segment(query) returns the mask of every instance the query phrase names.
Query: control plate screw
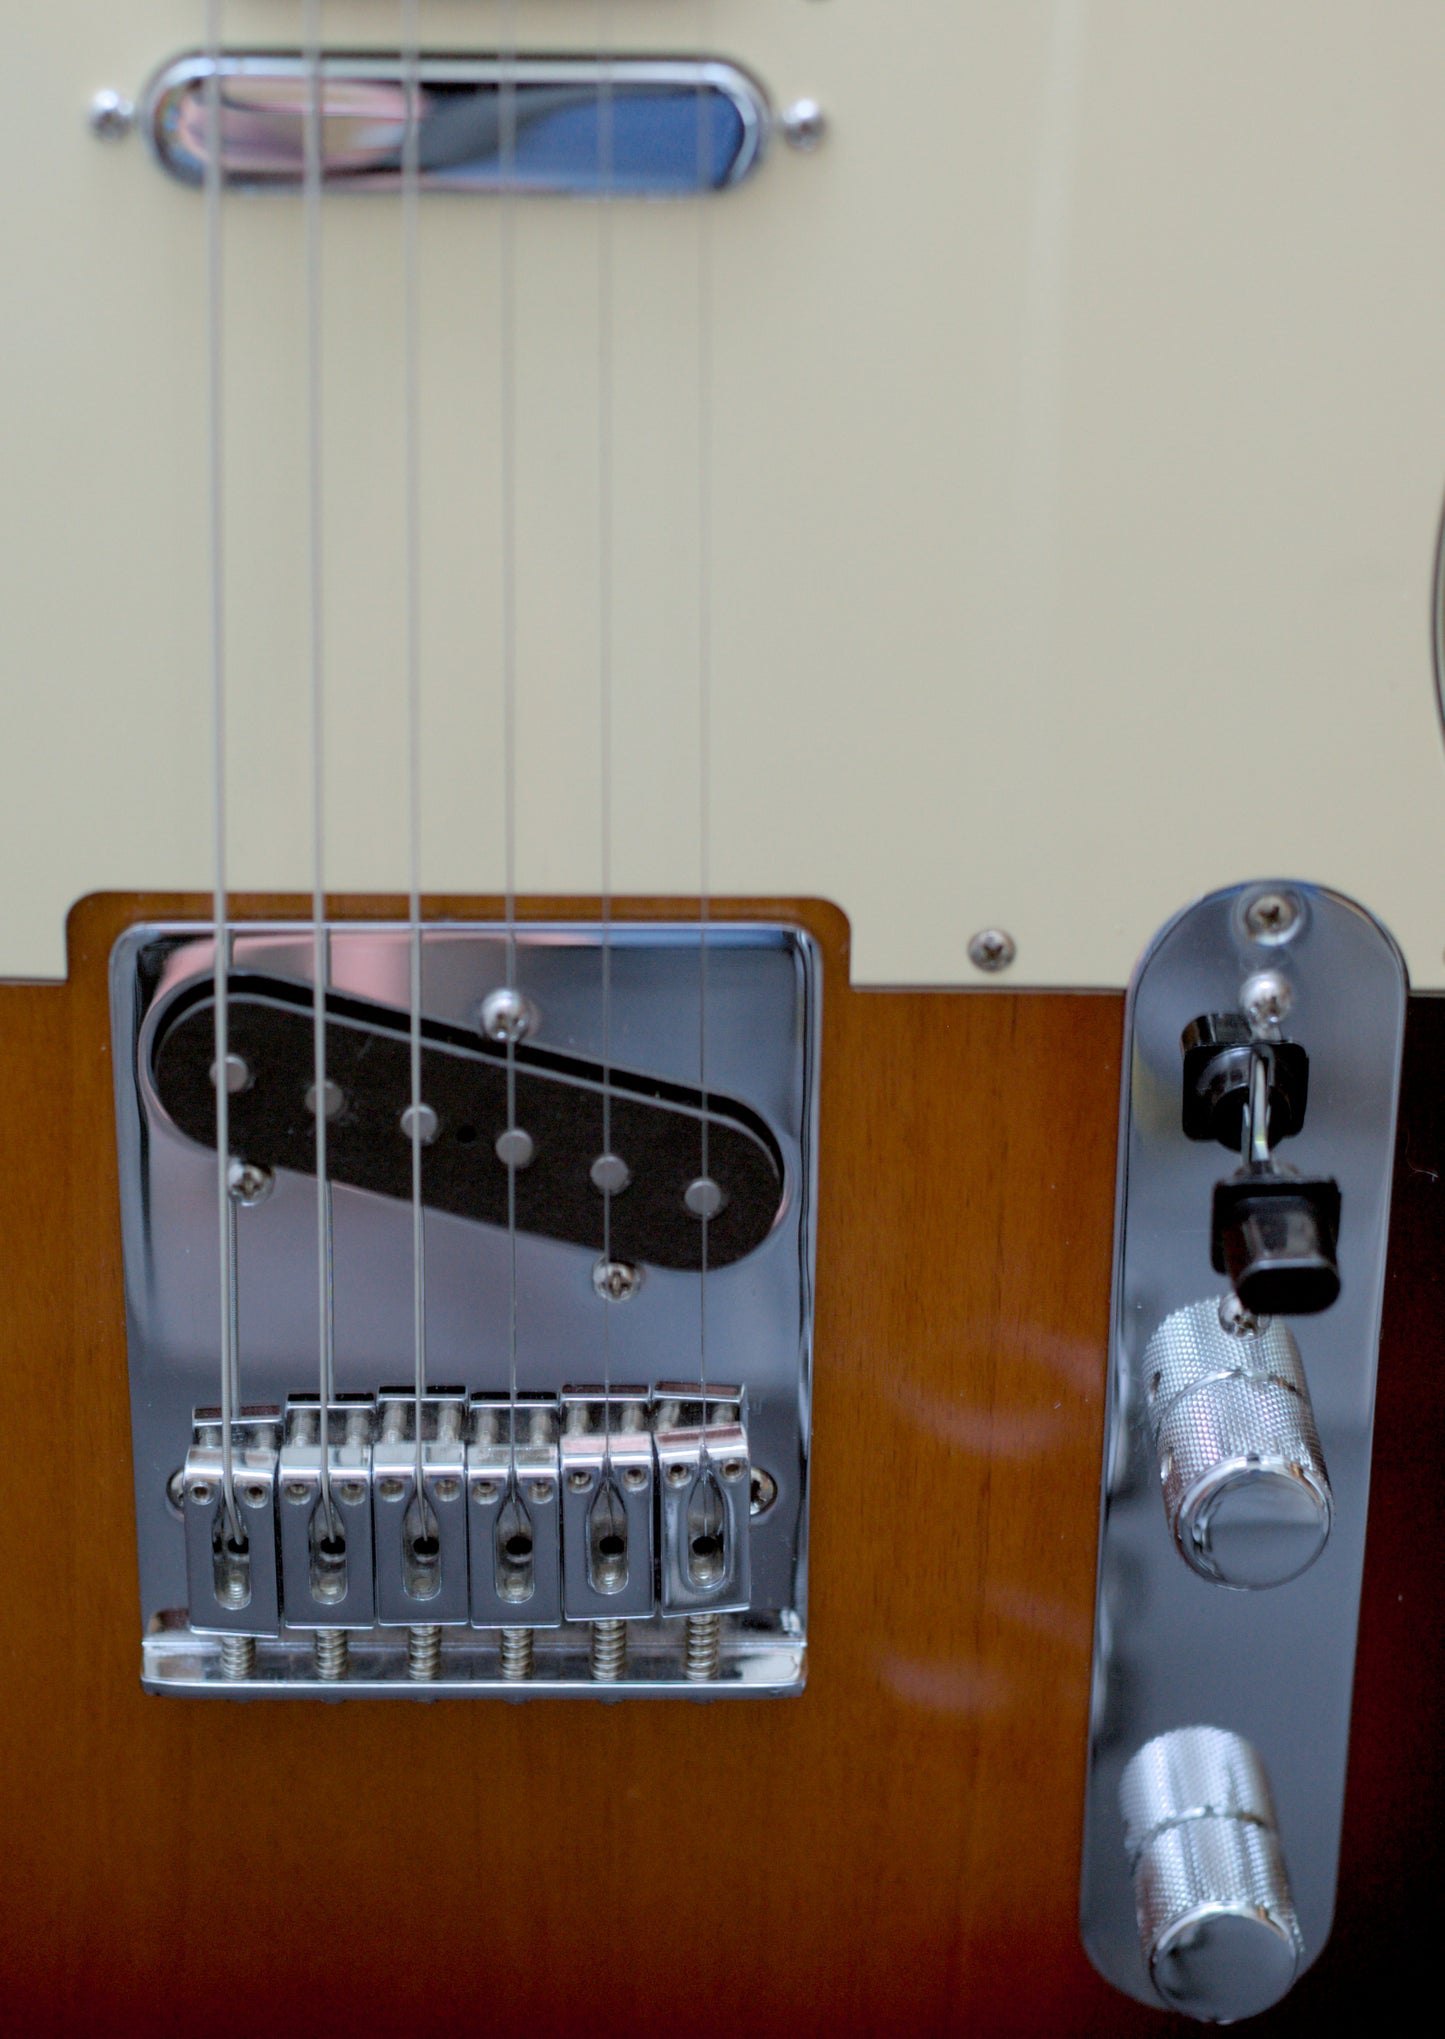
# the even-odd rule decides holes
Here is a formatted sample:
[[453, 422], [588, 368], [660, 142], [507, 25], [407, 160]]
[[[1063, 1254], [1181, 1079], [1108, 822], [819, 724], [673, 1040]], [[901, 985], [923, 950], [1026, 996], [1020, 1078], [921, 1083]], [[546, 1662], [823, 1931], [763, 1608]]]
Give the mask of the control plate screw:
[[968, 943], [968, 956], [976, 968], [988, 973], [998, 973], [1008, 968], [1015, 959], [1017, 951], [1013, 938], [1006, 932], [997, 928], [989, 928], [976, 933]]
[[1243, 986], [1241, 992], [1241, 1009], [1253, 1028], [1277, 1025], [1287, 1015], [1293, 1003], [1293, 991], [1287, 980], [1276, 972], [1270, 970], [1251, 977]]
[[1243, 915], [1245, 929], [1255, 941], [1265, 944], [1285, 943], [1297, 931], [1301, 915], [1299, 901], [1292, 893], [1275, 890], [1266, 890], [1256, 894], [1247, 904]]

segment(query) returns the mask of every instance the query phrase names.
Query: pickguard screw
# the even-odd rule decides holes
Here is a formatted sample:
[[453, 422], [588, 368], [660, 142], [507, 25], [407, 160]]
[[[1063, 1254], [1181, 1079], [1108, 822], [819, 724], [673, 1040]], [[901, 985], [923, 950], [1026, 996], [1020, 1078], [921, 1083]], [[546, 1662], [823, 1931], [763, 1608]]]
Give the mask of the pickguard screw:
[[595, 1293], [604, 1300], [620, 1303], [632, 1299], [642, 1284], [642, 1273], [640, 1268], [625, 1262], [599, 1260], [594, 1267], [592, 1279]]
[[241, 1207], [252, 1208], [264, 1202], [274, 1190], [275, 1178], [271, 1171], [257, 1164], [232, 1159], [228, 1169], [228, 1186], [230, 1195]]
[[480, 1006], [480, 1019], [482, 1030], [487, 1037], [495, 1041], [516, 1043], [523, 1040], [535, 1031], [539, 1018], [538, 1010], [532, 1001], [516, 987], [506, 986], [497, 989], [487, 995]]
[[761, 1468], [754, 1468], [751, 1476], [750, 1489], [750, 1514], [755, 1517], [764, 1514], [773, 1504], [777, 1496], [777, 1484], [774, 1478]]
[[646, 1470], [639, 1466], [630, 1466], [623, 1471], [623, 1485], [631, 1491], [641, 1491], [647, 1484], [648, 1477]]
[[812, 98], [801, 98], [788, 107], [781, 116], [781, 133], [789, 146], [803, 153], [811, 153], [820, 146], [827, 133], [827, 118], [820, 104]]
[[1291, 894], [1279, 891], [1263, 891], [1249, 901], [1244, 914], [1244, 924], [1247, 931], [1256, 941], [1267, 944], [1283, 943], [1296, 931], [1300, 918], [1299, 902]]
[[1293, 1004], [1293, 991], [1287, 980], [1274, 972], [1266, 972], [1250, 978], [1241, 989], [1241, 1005], [1245, 1016], [1255, 1028], [1277, 1024], [1286, 1016]]
[[991, 974], [1003, 971], [1014, 962], [1017, 952], [1015, 940], [1005, 931], [997, 928], [989, 928], [976, 933], [968, 944], [969, 959], [978, 969]]
[[100, 140], [113, 141], [125, 138], [135, 125], [136, 109], [133, 102], [114, 89], [104, 89], [94, 94], [88, 110], [88, 119], [91, 130]]

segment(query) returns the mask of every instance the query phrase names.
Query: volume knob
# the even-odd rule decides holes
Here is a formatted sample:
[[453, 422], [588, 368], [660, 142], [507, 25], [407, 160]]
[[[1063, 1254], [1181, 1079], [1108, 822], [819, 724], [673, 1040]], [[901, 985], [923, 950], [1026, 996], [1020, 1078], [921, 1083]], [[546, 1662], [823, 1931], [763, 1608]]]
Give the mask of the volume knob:
[[1167, 1519], [1182, 1555], [1196, 1572], [1216, 1583], [1248, 1589], [1282, 1584], [1307, 1569], [1327, 1542], [1332, 1518], [1332, 1496], [1298, 1347], [1290, 1330], [1278, 1320], [1252, 1318], [1231, 1297], [1192, 1304], [1166, 1318], [1145, 1349], [1143, 1370]]
[[1303, 1951], [1266, 1772], [1254, 1747], [1231, 1731], [1195, 1725], [1161, 1734], [1139, 1749], [1124, 1770], [1119, 1792], [1125, 1839], [1133, 1879], [1142, 1953], [1154, 1988], [1165, 2004], [1194, 2018], [1224, 2023], [1258, 2014], [1283, 1997], [1294, 1980]]

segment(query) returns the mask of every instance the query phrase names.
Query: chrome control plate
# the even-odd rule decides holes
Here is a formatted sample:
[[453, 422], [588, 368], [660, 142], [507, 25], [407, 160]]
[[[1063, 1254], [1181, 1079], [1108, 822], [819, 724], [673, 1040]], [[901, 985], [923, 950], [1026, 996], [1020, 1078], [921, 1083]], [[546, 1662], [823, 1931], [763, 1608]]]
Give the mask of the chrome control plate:
[[[1368, 1488], [1375, 1382], [1406, 991], [1404, 967], [1393, 941], [1365, 911], [1334, 893], [1300, 883], [1235, 887], [1202, 900], [1163, 929], [1137, 969], [1128, 999], [1081, 1915], [1086, 1950], [1107, 1979], [1142, 2002], [1160, 2003], [1145, 1966], [1121, 1818], [1120, 1781], [1132, 1756], [1158, 1736], [1202, 1723], [1246, 1740], [1269, 1776], [1297, 1914], [1302, 1968], [1318, 1955], [1330, 1929], [1337, 1870]], [[1299, 1450], [1259, 1454], [1261, 1505], [1253, 1525], [1246, 1497], [1250, 1450], [1236, 1450], [1242, 1374], [1221, 1364], [1221, 1406], [1205, 1410], [1209, 1387], [1190, 1376], [1199, 1437], [1235, 1438], [1218, 1473], [1233, 1498], [1232, 1538], [1283, 1537], [1289, 1551], [1233, 1551], [1233, 1576], [1284, 1580], [1255, 1590], [1229, 1585], [1186, 1562], [1169, 1517], [1180, 1481], [1169, 1448], [1178, 1443], [1150, 1403], [1171, 1390], [1161, 1355], [1192, 1309], [1239, 1309], [1211, 1251], [1211, 1197], [1239, 1158], [1184, 1127], [1183, 1060], [1186, 1032], [1205, 1015], [1232, 1015], [1253, 1008], [1261, 1039], [1297, 1042], [1309, 1059], [1304, 1122], [1277, 1145], [1277, 1162], [1302, 1184], [1339, 1188], [1338, 1300], [1287, 1320], [1309, 1395], [1299, 1406]], [[1286, 1479], [1303, 1480], [1318, 1501], [1324, 1547], [1292, 1578], [1299, 1525], [1274, 1504]], [[1292, 1359], [1268, 1336], [1220, 1343], [1256, 1346], [1247, 1395], [1298, 1400]], [[1203, 1491], [1210, 1469], [1190, 1463], [1189, 1477]]]
[[[152, 924], [127, 931], [112, 953], [112, 1003], [140, 1574], [143, 1684], [155, 1691], [233, 1695], [644, 1694], [734, 1695], [796, 1692], [804, 1681], [820, 966], [812, 939], [786, 926], [711, 923], [705, 965], [697, 926], [613, 924], [608, 941], [610, 1053], [603, 1040], [603, 946], [598, 926], [529, 923], [516, 931], [516, 982], [533, 1011], [527, 1049], [583, 1093], [600, 1063], [685, 1113], [700, 1091], [766, 1139], [782, 1182], [770, 1228], [728, 1265], [622, 1264], [536, 1220], [515, 1237], [516, 1455], [510, 1447], [512, 1244], [506, 1227], [434, 1202], [425, 1209], [429, 1403], [423, 1407], [424, 1479], [437, 1550], [423, 1602], [407, 1540], [414, 1474], [412, 1211], [408, 1199], [334, 1179], [335, 1379], [329, 1468], [352, 1530], [344, 1596], [317, 1556], [318, 1248], [315, 1177], [283, 1166], [237, 1199], [238, 1452], [267, 1534], [251, 1539], [248, 1577], [232, 1578], [218, 1529], [221, 1288], [214, 1151], [177, 1125], [156, 1082], [156, 1053], [189, 1001], [206, 996], [215, 953], [208, 926]], [[422, 940], [422, 1015], [439, 1039], [482, 1038], [481, 1006], [507, 979], [505, 928], [434, 924]], [[406, 1015], [410, 997], [406, 925], [339, 924], [330, 928], [328, 998]], [[312, 990], [312, 929], [298, 922], [234, 929], [230, 973]], [[625, 1501], [626, 1590], [594, 1591], [582, 1477], [607, 1467]], [[474, 1127], [443, 1118], [429, 1153], [462, 1138], [479, 1168], [506, 1168], [481, 1108]], [[590, 1125], [580, 1104], [550, 1122], [601, 1212], [578, 1129]], [[593, 1629], [622, 1617], [603, 1687], [588, 1666]], [[613, 1201], [648, 1190], [642, 1153]], [[675, 1167], [662, 1111], [651, 1156]], [[706, 1073], [698, 1077], [705, 984]], [[707, 1396], [705, 1453], [695, 1418]], [[409, 1657], [408, 1636], [435, 1634]]]

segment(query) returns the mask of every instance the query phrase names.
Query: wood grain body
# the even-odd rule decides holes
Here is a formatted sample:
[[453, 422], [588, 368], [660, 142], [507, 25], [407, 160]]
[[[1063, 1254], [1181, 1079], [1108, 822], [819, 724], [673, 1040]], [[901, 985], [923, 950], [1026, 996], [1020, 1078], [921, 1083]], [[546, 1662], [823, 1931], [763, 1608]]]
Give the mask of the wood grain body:
[[[75, 910], [67, 986], [0, 988], [0, 1350], [6, 1424], [0, 1503], [0, 2017], [13, 2033], [174, 2033], [178, 2028], [623, 2033], [1128, 2035], [1172, 2028], [1103, 1985], [1080, 1950], [1076, 1917], [1111, 1244], [1121, 1013], [1117, 996], [851, 992], [843, 919], [826, 906], [784, 907], [824, 943], [826, 973], [809, 1688], [799, 1701], [749, 1704], [199, 1703], [141, 1695], [106, 975], [110, 943], [129, 920], [196, 909], [195, 901], [98, 898]], [[1440, 1482], [1422, 1486], [1441, 1412], [1439, 1227], [1445, 1110], [1418, 1097], [1445, 1041], [1442, 1007], [1415, 1002], [1389, 1308], [1343, 1886], [1336, 1938], [1288, 2005], [1256, 2028], [1292, 2032], [1363, 1984], [1376, 1936], [1401, 1902], [1399, 1863], [1437, 1861], [1441, 1759], [1420, 1718], [1443, 1658]]]

